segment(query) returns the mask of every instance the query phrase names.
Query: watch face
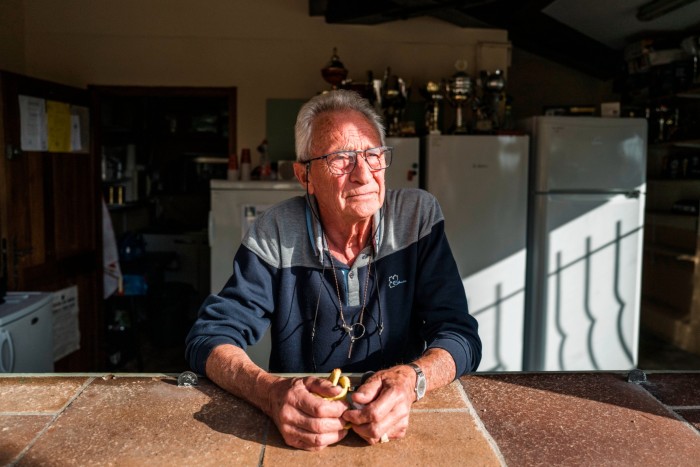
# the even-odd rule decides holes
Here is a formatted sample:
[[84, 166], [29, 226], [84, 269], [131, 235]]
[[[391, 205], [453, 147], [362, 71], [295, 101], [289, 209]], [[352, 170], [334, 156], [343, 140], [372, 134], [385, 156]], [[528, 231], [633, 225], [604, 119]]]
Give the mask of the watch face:
[[413, 363], [407, 364], [412, 367], [416, 373], [417, 376], [415, 389], [416, 395], [416, 400], [420, 400], [425, 394], [427, 389], [427, 381], [424, 374], [421, 369], [417, 365]]
[[422, 398], [424, 395], [426, 391], [426, 382], [425, 378], [423, 378], [419, 377], [417, 382], [416, 389], [417, 394], [418, 398]]

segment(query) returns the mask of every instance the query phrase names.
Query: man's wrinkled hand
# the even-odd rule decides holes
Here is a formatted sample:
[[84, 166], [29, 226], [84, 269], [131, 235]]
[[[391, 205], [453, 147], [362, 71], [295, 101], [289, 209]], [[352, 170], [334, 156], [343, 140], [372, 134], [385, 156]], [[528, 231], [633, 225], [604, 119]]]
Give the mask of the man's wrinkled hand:
[[342, 417], [351, 424], [354, 431], [370, 444], [385, 442], [389, 439], [399, 439], [405, 436], [408, 428], [411, 405], [415, 399], [415, 372], [408, 366], [397, 366], [374, 374], [352, 394], [352, 399], [356, 409], [347, 410]]
[[334, 385], [328, 380], [310, 376], [303, 378], [282, 378], [274, 385], [270, 399], [270, 405], [268, 412], [279, 430], [285, 442], [292, 447], [313, 451], [320, 450], [329, 445], [336, 443], [345, 437], [348, 432], [344, 427], [346, 423], [342, 416], [348, 406], [343, 400], [328, 400], [342, 393], [342, 388]]

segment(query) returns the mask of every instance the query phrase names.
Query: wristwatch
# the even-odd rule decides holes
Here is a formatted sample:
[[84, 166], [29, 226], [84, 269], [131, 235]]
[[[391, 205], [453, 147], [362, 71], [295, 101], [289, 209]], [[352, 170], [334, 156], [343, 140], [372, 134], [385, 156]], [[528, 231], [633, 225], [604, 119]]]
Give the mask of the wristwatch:
[[414, 363], [407, 363], [415, 371], [417, 376], [415, 388], [416, 397], [416, 401], [417, 401], [424, 397], [427, 387], [427, 383], [425, 375], [420, 367]]

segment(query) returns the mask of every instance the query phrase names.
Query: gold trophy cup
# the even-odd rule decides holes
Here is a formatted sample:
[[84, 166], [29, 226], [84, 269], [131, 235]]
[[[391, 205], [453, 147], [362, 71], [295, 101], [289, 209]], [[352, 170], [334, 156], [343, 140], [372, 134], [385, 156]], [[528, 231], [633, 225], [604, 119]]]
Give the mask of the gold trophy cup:
[[427, 103], [426, 107], [425, 122], [426, 128], [429, 134], [441, 134], [439, 126], [439, 119], [440, 105], [444, 97], [444, 83], [429, 81], [420, 90], [421, 95], [426, 99]]
[[452, 133], [457, 134], [465, 134], [469, 132], [464, 114], [467, 106], [472, 100], [474, 87], [472, 79], [466, 73], [467, 64], [466, 60], [459, 60], [454, 64], [457, 71], [446, 83], [446, 98], [455, 109], [455, 124]]

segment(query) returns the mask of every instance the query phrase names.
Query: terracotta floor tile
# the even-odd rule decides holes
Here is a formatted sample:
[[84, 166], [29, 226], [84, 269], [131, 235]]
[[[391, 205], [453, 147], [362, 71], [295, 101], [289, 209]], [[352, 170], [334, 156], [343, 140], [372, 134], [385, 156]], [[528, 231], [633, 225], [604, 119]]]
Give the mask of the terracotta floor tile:
[[425, 466], [459, 465], [464, 466], [476, 465], [483, 466], [500, 465], [498, 458], [467, 411], [458, 412], [418, 412], [412, 414], [408, 433], [405, 438], [371, 446], [354, 433], [350, 433], [344, 440], [319, 452], [308, 452], [290, 448], [286, 446], [276, 428], [272, 425], [268, 438], [268, 445], [265, 451], [264, 466], [345, 466], [349, 465], [386, 466], [402, 466], [406, 465]]
[[[98, 465], [118, 461], [119, 465], [257, 465], [261, 452], [260, 443], [266, 419], [263, 414], [204, 380], [196, 387], [178, 387], [174, 378], [131, 378], [97, 379], [64, 411], [18, 465], [35, 465], [50, 458], [52, 465]], [[72, 436], [79, 431], [82, 436]]]
[[47, 425], [52, 419], [53, 415], [0, 415], [0, 465], [6, 465], [16, 458], [21, 452]]
[[642, 385], [651, 393], [663, 403], [670, 406], [690, 406], [695, 405], [700, 406], [700, 372], [695, 373], [663, 373], [665, 374], [651, 373], [647, 374], [647, 382]]
[[11, 377], [0, 377], [0, 414], [5, 413], [37, 412], [56, 413], [70, 400], [89, 379], [88, 377], [54, 377], [15, 376]]
[[700, 438], [686, 425], [673, 416], [641, 387], [616, 374], [585, 374], [545, 373], [537, 374], [468, 376], [463, 379], [463, 385], [478, 415], [499, 447], [507, 465], [641, 465], [689, 465], [690, 459], [700, 459]]

